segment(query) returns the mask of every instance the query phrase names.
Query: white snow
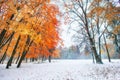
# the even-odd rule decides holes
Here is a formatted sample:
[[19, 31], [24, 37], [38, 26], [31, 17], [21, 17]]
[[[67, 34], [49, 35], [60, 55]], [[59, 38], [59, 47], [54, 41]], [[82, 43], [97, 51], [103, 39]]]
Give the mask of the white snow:
[[0, 80], [120, 80], [120, 60], [112, 60], [111, 64], [110, 62], [109, 64], [108, 60], [103, 60], [104, 64], [94, 64], [93, 65], [92, 60], [52, 60], [52, 63], [48, 63], [48, 61], [47, 61], [43, 63], [23, 63], [19, 69], [16, 68], [16, 64], [13, 64], [11, 68], [10, 66], [10, 69], [5, 69], [6, 64], [0, 64]]

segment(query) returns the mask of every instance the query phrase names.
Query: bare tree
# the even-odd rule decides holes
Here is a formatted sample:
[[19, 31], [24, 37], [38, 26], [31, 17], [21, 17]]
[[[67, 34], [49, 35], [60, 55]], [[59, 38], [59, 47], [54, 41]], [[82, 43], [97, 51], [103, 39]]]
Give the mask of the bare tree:
[[[89, 18], [88, 15], [88, 14], [90, 11], [89, 7], [92, 6], [89, 4], [93, 2], [90, 0], [70, 0], [69, 2], [65, 2], [64, 0], [64, 2], [67, 8], [67, 13], [69, 13], [71, 20], [72, 21], [71, 24], [78, 25], [77, 29], [80, 30], [76, 33], [80, 34], [81, 32], [83, 36], [84, 34], [84, 38], [85, 36], [89, 41], [90, 46], [91, 50], [94, 55], [96, 62], [96, 63], [100, 63], [101, 65], [102, 61], [101, 58], [97, 51], [96, 43], [95, 38], [95, 37], [98, 32], [100, 36], [99, 24], [100, 25], [98, 21], [96, 24], [93, 24], [93, 20], [94, 20], [93, 18]], [[94, 26], [97, 26], [97, 28], [92, 27]], [[100, 47], [100, 42], [99, 45]]]

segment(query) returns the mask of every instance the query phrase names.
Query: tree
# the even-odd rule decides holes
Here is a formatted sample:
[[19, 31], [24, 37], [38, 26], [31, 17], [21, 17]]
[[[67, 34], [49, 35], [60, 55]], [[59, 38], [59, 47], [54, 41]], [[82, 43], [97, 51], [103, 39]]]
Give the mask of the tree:
[[[92, 19], [88, 17], [88, 13], [90, 12], [89, 8], [90, 4], [88, 4], [92, 2], [88, 0], [70, 0], [68, 5], [66, 2], [65, 5], [67, 9], [67, 13], [70, 13], [68, 14], [73, 16], [70, 16], [70, 17], [72, 21], [73, 24], [75, 21], [77, 26], [78, 24], [78, 28], [76, 29], [80, 29], [79, 30], [78, 35], [79, 33], [79, 32], [83, 32], [85, 37], [87, 37], [87, 38], [89, 41], [90, 47], [95, 57], [96, 63], [102, 63], [101, 57], [100, 56], [97, 51], [97, 48], [95, 42], [95, 29], [94, 31], [93, 26], [92, 22], [94, 22], [90, 20]], [[94, 25], [97, 27], [97, 24]]]
[[[11, 54], [11, 58], [10, 59], [8, 63], [10, 62], [11, 65], [12, 59], [16, 57], [17, 53], [20, 53], [20, 59], [18, 63], [17, 67], [20, 67], [22, 61], [28, 53], [30, 47], [33, 43], [36, 44], [37, 48], [39, 47], [41, 51], [39, 51], [44, 53], [39, 53], [40, 55], [43, 54], [48, 56], [51, 55], [52, 52], [49, 50], [55, 49], [60, 39], [59, 37], [58, 30], [57, 31], [58, 27], [57, 27], [59, 22], [58, 21], [56, 17], [57, 14], [58, 16], [59, 10], [57, 6], [53, 4], [49, 4], [50, 0], [14, 0], [5, 0], [7, 1], [2, 1], [0, 2], [1, 12], [2, 10], [0, 17], [1, 22], [0, 23], [1, 28], [0, 29], [2, 29], [1, 34], [1, 35], [5, 35], [7, 33], [5, 32], [11, 31], [11, 32], [21, 36], [21, 37], [22, 38], [22, 36], [26, 36], [23, 38], [25, 39], [19, 39], [18, 37], [19, 41], [15, 40], [16, 41], [17, 41], [16, 45], [13, 46], [16, 47], [12, 50], [12, 48], [13, 47], [8, 46], [11, 48], [11, 51], [8, 53]], [[7, 39], [4, 45], [6, 45], [8, 41], [12, 38], [11, 36], [12, 34], [6, 38], [4, 38], [4, 36], [0, 38], [1, 39], [0, 41], [4, 40], [2, 39]], [[13, 51], [14, 54], [12, 54], [10, 53]], [[13, 45], [12, 41], [10, 44]], [[1, 45], [3, 46], [3, 44], [0, 44]], [[23, 44], [23, 45], [20, 44], [24, 43]], [[32, 53], [31, 56], [33, 56]], [[7, 67], [8, 68], [9, 64]], [[54, 33], [54, 37], [53, 35]], [[37, 52], [36, 54], [38, 54]], [[8, 50], [9, 52], [9, 49]]]
[[[115, 38], [113, 40], [115, 47], [115, 53], [118, 53], [116, 54], [120, 53], [120, 46], [119, 48], [120, 45], [117, 44], [119, 44], [119, 40], [120, 26], [120, 15], [119, 17], [120, 13], [120, 10], [119, 12], [120, 8], [120, 7], [118, 7], [114, 4], [112, 2], [108, 2], [107, 12], [108, 11], [106, 14], [106, 17], [104, 18], [106, 18], [108, 23], [110, 27], [111, 28], [107, 30], [107, 31], [109, 38]], [[110, 29], [111, 29], [111, 30], [110, 31]]]

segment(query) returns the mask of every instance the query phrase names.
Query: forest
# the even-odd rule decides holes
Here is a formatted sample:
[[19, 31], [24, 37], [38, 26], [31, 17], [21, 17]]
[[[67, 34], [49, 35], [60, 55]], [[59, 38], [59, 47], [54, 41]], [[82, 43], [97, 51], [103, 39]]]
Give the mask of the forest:
[[[120, 57], [120, 0], [0, 0], [0, 68], [2, 66], [7, 69], [11, 68], [15, 66], [15, 67], [19, 68], [26, 63], [26, 64], [35, 63], [33, 62], [43, 63], [47, 61], [52, 64], [52, 60], [50, 59], [56, 60], [71, 59], [80, 60], [82, 59], [87, 60], [91, 60], [94, 64], [98, 65], [102, 64], [103, 65], [107, 62], [103, 60], [106, 59], [111, 64], [112, 60], [118, 59], [119, 61]], [[71, 40], [75, 43], [68, 47], [66, 47], [65, 42], [65, 38], [61, 37], [63, 36], [62, 31], [63, 33], [65, 29], [68, 32], [64, 32], [69, 35], [65, 37], [68, 37], [72, 34]], [[77, 78], [72, 79], [70, 78], [68, 79], [59, 79], [62, 80], [73, 80]], [[120, 79], [118, 76], [116, 80]], [[118, 70], [120, 70], [120, 67], [118, 67]], [[55, 78], [51, 79], [49, 80], [55, 80], [53, 79]], [[76, 80], [81, 80], [82, 79], [78, 79]], [[93, 79], [91, 80], [95, 80], [97, 79]]]

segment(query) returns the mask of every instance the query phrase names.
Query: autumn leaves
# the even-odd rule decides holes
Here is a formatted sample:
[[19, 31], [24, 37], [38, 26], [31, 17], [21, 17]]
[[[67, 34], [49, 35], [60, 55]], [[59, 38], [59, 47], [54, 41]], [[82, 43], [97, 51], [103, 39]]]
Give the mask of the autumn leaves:
[[[0, 29], [1, 31], [0, 42], [4, 42], [0, 44], [1, 48], [1, 57], [2, 59], [4, 56], [10, 57], [8, 62], [6, 68], [10, 68], [9, 67], [14, 59], [18, 58], [19, 61], [17, 67], [19, 67], [23, 59], [28, 58], [37, 58], [40, 56], [44, 56], [46, 57], [51, 56], [54, 51], [59, 52], [57, 51], [56, 51], [56, 47], [60, 39], [57, 31], [58, 21], [56, 17], [59, 13], [59, 10], [57, 6], [53, 4], [49, 4], [50, 0], [7, 0], [5, 1], [1, 1], [0, 4], [0, 8], [1, 12], [0, 13]], [[5, 60], [3, 58], [3, 60], [1, 59], [1, 62]], [[1, 45], [5, 44], [4, 45], [4, 46]]]

